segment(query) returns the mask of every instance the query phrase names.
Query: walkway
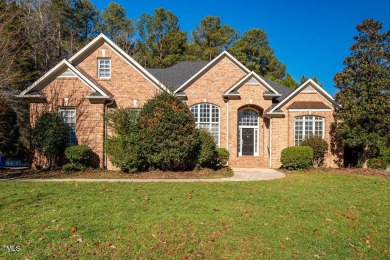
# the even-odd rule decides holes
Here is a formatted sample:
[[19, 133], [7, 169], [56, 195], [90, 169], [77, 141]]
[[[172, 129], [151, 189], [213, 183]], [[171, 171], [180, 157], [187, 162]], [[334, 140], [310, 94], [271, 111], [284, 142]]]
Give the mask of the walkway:
[[0, 181], [15, 181], [38, 182], [64, 182], [68, 181], [83, 182], [221, 182], [244, 181], [253, 181], [268, 180], [277, 179], [285, 177], [285, 174], [275, 170], [271, 169], [264, 169], [242, 168], [234, 168], [234, 176], [226, 178], [208, 179], [11, 179], [13, 180], [1, 179]]

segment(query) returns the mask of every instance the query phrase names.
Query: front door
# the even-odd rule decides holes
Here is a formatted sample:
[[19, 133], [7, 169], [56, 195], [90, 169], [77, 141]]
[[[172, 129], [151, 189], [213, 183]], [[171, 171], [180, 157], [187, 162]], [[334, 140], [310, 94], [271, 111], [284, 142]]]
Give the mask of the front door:
[[249, 155], [253, 156], [254, 154], [254, 129], [252, 128], [242, 128], [242, 155]]

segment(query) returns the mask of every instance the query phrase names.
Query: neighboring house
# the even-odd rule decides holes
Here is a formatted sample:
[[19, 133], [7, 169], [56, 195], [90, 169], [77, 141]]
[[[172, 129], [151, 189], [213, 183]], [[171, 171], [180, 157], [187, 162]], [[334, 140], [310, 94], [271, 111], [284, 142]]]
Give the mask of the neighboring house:
[[[262, 167], [277, 168], [281, 166], [280, 157], [283, 148], [299, 144], [301, 140], [310, 135], [320, 135], [330, 143], [330, 131], [335, 104], [334, 98], [313, 81], [309, 79], [294, 91], [262, 77], [247, 68], [226, 51], [222, 53], [210, 62], [202, 61], [185, 61], [165, 69], [145, 69], [105, 36], [101, 34], [68, 60], [61, 62], [20, 94], [21, 98], [27, 99], [30, 103], [30, 115], [32, 125], [42, 111], [56, 111], [69, 126], [69, 143], [87, 145], [91, 147], [95, 155], [94, 164], [103, 168], [114, 169], [103, 150], [108, 129], [103, 118], [107, 110], [119, 107], [141, 107], [158, 92], [168, 91], [180, 98], [187, 104], [194, 115], [197, 127], [207, 129], [214, 137], [218, 145], [227, 149], [230, 153], [229, 166], [234, 167]], [[336, 167], [338, 158], [330, 153], [330, 148], [325, 161], [327, 167]], [[34, 163], [40, 163], [37, 157]]]

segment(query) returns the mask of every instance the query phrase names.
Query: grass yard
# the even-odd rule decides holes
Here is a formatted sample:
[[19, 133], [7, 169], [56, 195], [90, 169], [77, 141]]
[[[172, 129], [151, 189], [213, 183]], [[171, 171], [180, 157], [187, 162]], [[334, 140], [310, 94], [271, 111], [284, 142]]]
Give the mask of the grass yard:
[[[390, 178], [382, 177], [333, 174], [297, 173], [278, 180], [254, 182], [201, 183], [51, 183], [0, 182], [0, 259], [77, 258], [85, 259], [96, 258], [132, 259], [139, 257], [150, 259], [174, 258], [190, 259], [201, 258], [212, 259], [230, 258], [249, 259], [264, 257], [274, 259], [289, 258], [323, 258], [334, 259], [359, 258], [390, 259]], [[15, 252], [7, 252], [11, 245], [20, 250]]]

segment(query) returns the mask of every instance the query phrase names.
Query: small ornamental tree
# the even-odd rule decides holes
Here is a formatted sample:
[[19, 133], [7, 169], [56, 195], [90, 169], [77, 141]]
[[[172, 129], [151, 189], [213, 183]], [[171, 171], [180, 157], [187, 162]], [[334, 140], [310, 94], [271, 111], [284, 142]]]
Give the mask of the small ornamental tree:
[[165, 170], [178, 170], [191, 169], [195, 166], [199, 149], [198, 133], [195, 128], [194, 118], [189, 109], [181, 100], [168, 93], [163, 92], [157, 95], [146, 103], [141, 111], [139, 120], [140, 134], [139, 138], [142, 152], [150, 168]]
[[328, 149], [328, 144], [325, 140], [318, 136], [310, 136], [302, 141], [300, 145], [303, 146], [308, 146], [312, 148], [313, 150], [313, 166], [318, 167], [323, 163], [324, 157]]
[[32, 139], [33, 146], [35, 147], [36, 151], [46, 156], [47, 160], [47, 167], [49, 168], [56, 164], [56, 159], [61, 155], [63, 155], [65, 149], [66, 149], [68, 141], [67, 131], [67, 127], [65, 123], [61, 120], [57, 114], [45, 112], [38, 118], [35, 127], [33, 128]]
[[0, 142], [0, 155], [9, 156], [14, 156], [17, 152], [19, 136], [20, 136], [19, 127], [17, 123], [17, 115], [15, 111], [9, 108], [4, 108], [0, 106], [0, 137], [1, 135]]

